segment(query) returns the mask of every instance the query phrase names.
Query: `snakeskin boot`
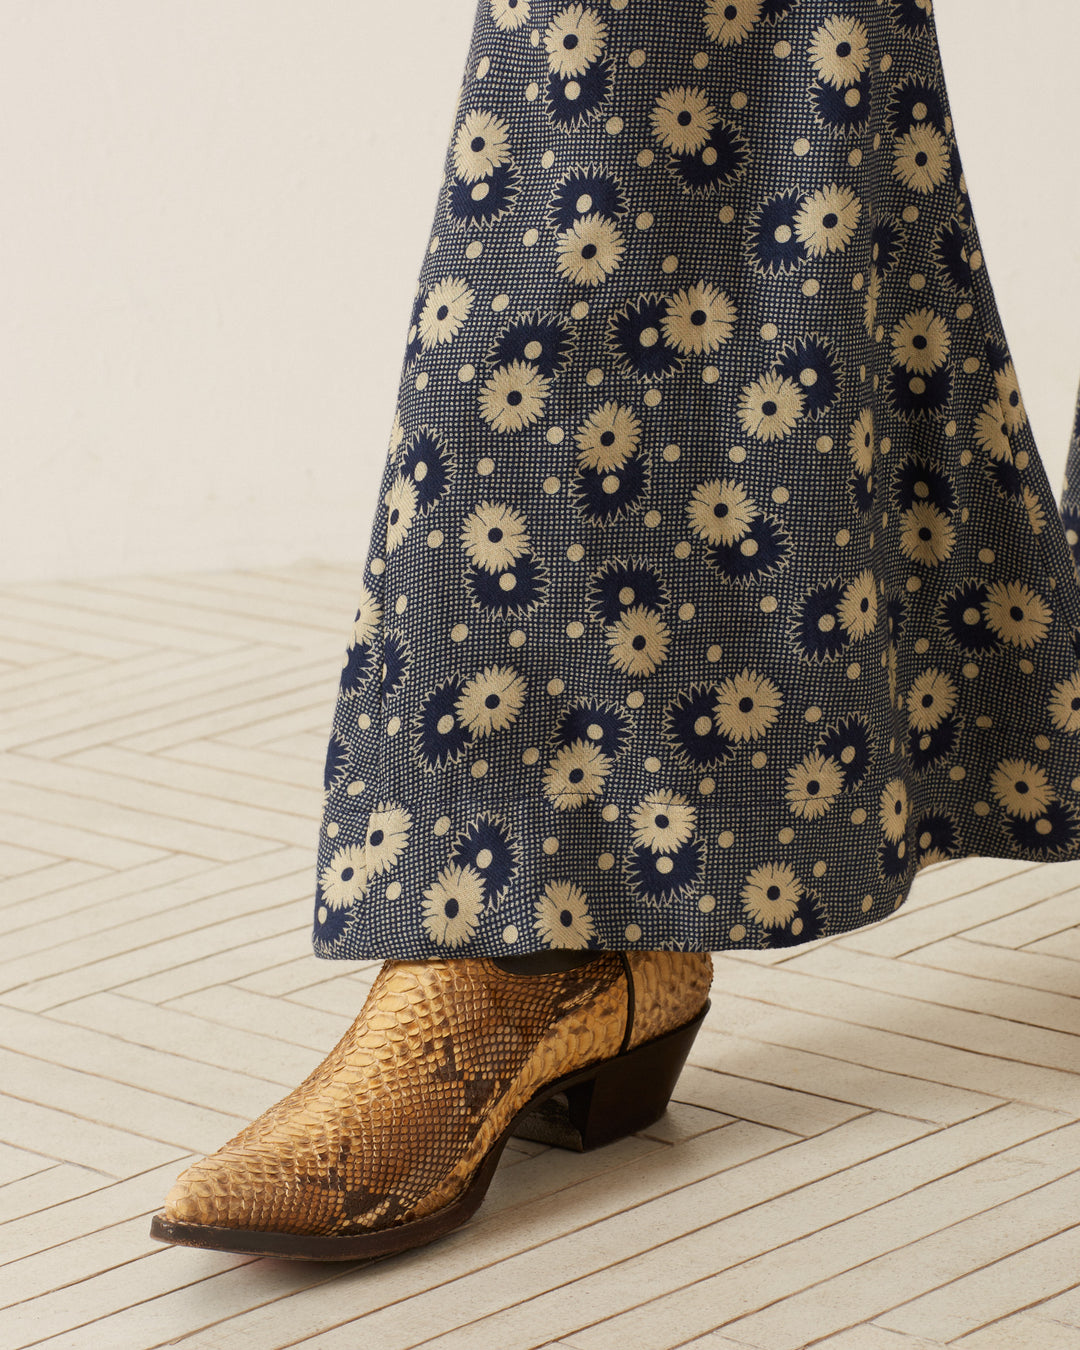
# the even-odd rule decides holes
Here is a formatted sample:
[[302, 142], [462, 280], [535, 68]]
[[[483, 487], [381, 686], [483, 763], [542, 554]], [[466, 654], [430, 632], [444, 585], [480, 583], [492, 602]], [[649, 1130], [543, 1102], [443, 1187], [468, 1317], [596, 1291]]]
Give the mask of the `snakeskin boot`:
[[481, 1204], [502, 1150], [512, 1134], [577, 1150], [591, 1149], [648, 1126], [662, 1115], [706, 1011], [713, 967], [709, 953], [635, 952], [497, 959], [389, 960], [382, 967], [356, 1020], [328, 1056], [300, 1085], [212, 1155], [183, 1171], [151, 1225], [151, 1235], [165, 1242], [280, 1257], [349, 1260], [383, 1255], [423, 1244], [463, 1224]]

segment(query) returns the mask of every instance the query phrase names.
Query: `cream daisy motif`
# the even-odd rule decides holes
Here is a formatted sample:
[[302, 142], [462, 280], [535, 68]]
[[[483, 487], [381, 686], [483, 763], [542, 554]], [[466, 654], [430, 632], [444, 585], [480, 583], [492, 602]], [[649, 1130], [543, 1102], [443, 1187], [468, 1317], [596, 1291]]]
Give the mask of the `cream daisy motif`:
[[637, 846], [646, 848], [655, 853], [672, 853], [693, 838], [697, 817], [696, 809], [682, 795], [667, 789], [661, 789], [639, 802], [632, 812], [631, 821], [634, 842]]
[[949, 675], [940, 669], [931, 668], [922, 672], [913, 682], [906, 700], [909, 722], [916, 731], [923, 732], [935, 729], [956, 708], [957, 694], [956, 684]]
[[743, 483], [727, 479], [713, 479], [697, 485], [686, 508], [691, 527], [697, 534], [714, 545], [731, 545], [745, 536], [758, 512]]
[[809, 47], [809, 55], [819, 80], [838, 89], [857, 83], [869, 64], [869, 36], [865, 25], [857, 19], [834, 14], [815, 31]]
[[496, 369], [480, 389], [479, 404], [481, 415], [496, 432], [505, 433], [518, 431], [536, 422], [543, 414], [552, 381], [530, 362], [516, 360]]
[[450, 863], [438, 873], [437, 880], [423, 891], [422, 919], [425, 930], [431, 941], [439, 946], [453, 948], [462, 946], [472, 937], [478, 925], [483, 908], [484, 896], [483, 878], [473, 867]]
[[[401, 410], [399, 406], [395, 410], [388, 439], [387, 452], [388, 461], [395, 465], [399, 457], [399, 451], [404, 438], [404, 429], [401, 418]], [[408, 341], [413, 342], [416, 336], [416, 325], [410, 329]]]
[[461, 722], [468, 728], [475, 738], [506, 729], [515, 722], [525, 702], [526, 681], [514, 667], [495, 665], [486, 668], [467, 682], [455, 705]]
[[359, 598], [351, 636], [350, 647], [362, 646], [372, 642], [380, 630], [383, 616], [382, 607], [378, 597], [369, 586], [361, 581]]
[[1047, 706], [1050, 715], [1058, 729], [1070, 735], [1080, 733], [1080, 670], [1078, 672], [1055, 684]]
[[1047, 521], [1047, 515], [1042, 502], [1031, 486], [1025, 485], [1022, 491], [1022, 500], [1032, 534], [1037, 536], [1044, 529]]
[[531, 0], [490, 0], [493, 20], [498, 28], [505, 31], [513, 30], [521, 27], [528, 22], [531, 14]]
[[456, 174], [469, 184], [490, 175], [494, 169], [510, 160], [508, 123], [499, 116], [484, 110], [473, 110], [466, 114], [453, 142], [453, 157]]
[[1027, 415], [1020, 392], [1016, 373], [1013, 361], [1008, 361], [1002, 370], [995, 372], [995, 381], [997, 388], [999, 405], [1001, 409], [1004, 422], [1010, 433], [1017, 431], [1027, 423]]
[[581, 76], [603, 53], [607, 32], [607, 25], [596, 10], [581, 4], [573, 4], [557, 12], [545, 31], [544, 44], [550, 69], [563, 79]]
[[716, 722], [725, 735], [736, 742], [749, 741], [764, 736], [778, 719], [783, 700], [781, 690], [770, 678], [744, 667], [740, 673], [727, 679], [720, 685], [713, 711]]
[[887, 783], [881, 792], [879, 802], [879, 821], [881, 828], [887, 839], [894, 843], [904, 838], [907, 828], [910, 811], [910, 803], [906, 784], [903, 779], [897, 778]]
[[988, 585], [983, 610], [987, 624], [1003, 640], [1017, 647], [1026, 648], [1034, 646], [1046, 637], [1052, 617], [1052, 610], [1032, 588], [1020, 581], [1008, 582], [995, 582]]
[[641, 423], [634, 411], [614, 401], [608, 401], [591, 413], [578, 429], [574, 440], [579, 448], [578, 460], [582, 467], [597, 472], [607, 472], [619, 469], [639, 448], [641, 436]]
[[711, 283], [699, 282], [668, 299], [666, 313], [661, 325], [665, 337], [671, 345], [684, 354], [712, 353], [732, 337], [736, 316], [735, 306], [728, 296]]
[[1013, 454], [1008, 425], [999, 403], [996, 399], [985, 404], [976, 417], [974, 425], [974, 435], [977, 445], [993, 459], [1002, 462], [1012, 462]]
[[704, 13], [704, 21], [706, 32], [711, 39], [726, 47], [742, 43], [761, 18], [764, 0], [707, 0]]
[[924, 307], [907, 315], [893, 330], [892, 343], [894, 360], [910, 373], [926, 374], [941, 366], [948, 359], [951, 343], [949, 330], [943, 320], [932, 310]]
[[872, 568], [865, 568], [856, 578], [845, 586], [838, 607], [838, 614], [842, 627], [855, 639], [861, 639], [874, 632], [877, 625], [878, 611], [877, 578]]
[[861, 215], [861, 201], [849, 187], [833, 184], [811, 194], [807, 197], [794, 218], [795, 234], [812, 256], [821, 256], [845, 250], [854, 234]]
[[419, 326], [419, 337], [424, 350], [451, 340], [461, 329], [473, 305], [474, 293], [466, 280], [458, 277], [450, 277], [434, 286], [429, 293], [420, 317]]
[[572, 881], [560, 880], [547, 883], [536, 903], [535, 928], [540, 940], [549, 947], [584, 949], [597, 934], [589, 910], [587, 896], [582, 888]]
[[655, 135], [665, 147], [673, 153], [682, 155], [694, 153], [705, 145], [711, 130], [718, 120], [718, 113], [700, 89], [678, 86], [664, 91], [657, 100], [651, 114], [651, 123]]
[[956, 530], [950, 518], [935, 505], [928, 502], [918, 502], [901, 514], [900, 547], [904, 555], [927, 566], [937, 566], [949, 558], [956, 542]]
[[843, 788], [844, 777], [842, 768], [836, 760], [818, 751], [813, 751], [788, 771], [785, 781], [786, 796], [789, 807], [797, 816], [812, 819], [825, 813]]
[[804, 407], [804, 396], [798, 385], [784, 376], [771, 371], [742, 389], [738, 409], [738, 415], [744, 429], [748, 434], [766, 442], [782, 439], [791, 433], [802, 415]]
[[748, 874], [741, 892], [743, 910], [752, 921], [767, 928], [783, 927], [790, 923], [796, 914], [803, 894], [803, 887], [794, 869], [784, 861], [759, 865]]
[[572, 227], [557, 236], [556, 270], [559, 274], [580, 285], [599, 287], [619, 266], [626, 248], [622, 233], [612, 221], [596, 212], [575, 220]]
[[331, 910], [339, 910], [350, 907], [364, 896], [368, 880], [364, 847], [360, 845], [346, 847], [335, 852], [328, 865], [322, 869], [319, 879], [324, 904]]
[[944, 136], [931, 124], [924, 122], [896, 140], [894, 152], [894, 173], [906, 187], [923, 194], [930, 193], [947, 179], [949, 168], [949, 148]]
[[991, 776], [992, 790], [1004, 809], [1009, 813], [1025, 819], [1032, 819], [1042, 815], [1055, 799], [1055, 795], [1047, 777], [1039, 767], [1023, 759], [1004, 759], [998, 763]]
[[379, 874], [388, 871], [407, 847], [410, 833], [411, 814], [401, 806], [380, 802], [378, 808], [372, 811], [368, 818], [365, 845], [367, 870], [371, 873]]
[[399, 474], [394, 477], [384, 496], [386, 527], [386, 549], [391, 554], [404, 542], [416, 513], [417, 503], [417, 489], [415, 483], [410, 479]]
[[549, 763], [544, 774], [543, 789], [550, 804], [560, 810], [576, 809], [601, 792], [612, 767], [612, 761], [593, 741], [582, 738], [560, 748]]
[[504, 570], [529, 551], [529, 534], [526, 520], [522, 512], [508, 504], [483, 501], [466, 517], [461, 530], [461, 542], [473, 566], [492, 572]]
[[667, 657], [670, 644], [670, 628], [653, 608], [643, 605], [635, 605], [624, 610], [617, 620], [607, 626], [605, 632], [611, 663], [623, 673], [633, 676], [646, 676], [652, 674]]
[[870, 474], [874, 464], [875, 436], [872, 409], [864, 409], [852, 425], [848, 440], [848, 448], [849, 454], [857, 470], [864, 475]]

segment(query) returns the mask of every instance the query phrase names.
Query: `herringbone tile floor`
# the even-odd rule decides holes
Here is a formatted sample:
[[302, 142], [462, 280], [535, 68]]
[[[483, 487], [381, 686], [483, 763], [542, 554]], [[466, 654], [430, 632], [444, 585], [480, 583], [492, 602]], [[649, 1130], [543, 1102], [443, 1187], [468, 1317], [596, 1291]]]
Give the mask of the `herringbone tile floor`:
[[655, 1129], [584, 1156], [515, 1142], [477, 1218], [434, 1246], [358, 1268], [260, 1260], [160, 1246], [147, 1236], [148, 1221], [177, 1172], [282, 1095], [323, 1057], [357, 1010], [375, 966], [317, 962], [307, 942], [325, 739], [357, 589], [357, 570], [299, 566], [279, 571], [8, 586], [0, 597], [0, 1218], [0, 1348], [258, 1350], [289, 1346], [530, 1350], [656, 1350], [689, 1344], [704, 1350], [887, 1350], [948, 1345], [969, 1350], [1079, 1350], [1080, 1307], [1080, 866], [969, 857], [924, 870], [905, 909], [883, 924], [787, 953], [718, 955], [712, 1012], [667, 1117]]

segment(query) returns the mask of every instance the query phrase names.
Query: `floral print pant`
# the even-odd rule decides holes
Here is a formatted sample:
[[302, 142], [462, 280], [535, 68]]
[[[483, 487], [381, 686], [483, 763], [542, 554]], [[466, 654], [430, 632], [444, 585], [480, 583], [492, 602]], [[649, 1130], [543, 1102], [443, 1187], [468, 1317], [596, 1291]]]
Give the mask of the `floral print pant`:
[[986, 855], [1048, 861], [1080, 857], [1080, 581], [1073, 555], [1080, 529], [1080, 437], [1073, 447], [1060, 511], [1035, 446], [977, 234], [950, 111], [929, 0], [480, 0], [412, 311], [403, 327], [400, 389], [330, 733], [316, 874], [314, 948], [324, 958], [504, 955], [553, 948], [720, 950], [794, 945], [884, 919], [903, 902], [919, 869], [945, 859]]

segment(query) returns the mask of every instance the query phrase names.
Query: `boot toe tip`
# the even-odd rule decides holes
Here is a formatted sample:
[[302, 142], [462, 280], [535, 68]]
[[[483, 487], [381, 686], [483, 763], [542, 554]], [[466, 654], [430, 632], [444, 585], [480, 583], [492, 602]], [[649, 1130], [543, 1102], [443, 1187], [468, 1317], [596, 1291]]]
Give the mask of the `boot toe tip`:
[[183, 1172], [166, 1195], [163, 1206], [163, 1215], [168, 1222], [214, 1226], [229, 1222], [231, 1205], [227, 1188], [216, 1182], [212, 1174], [208, 1175], [205, 1170], [195, 1167]]

